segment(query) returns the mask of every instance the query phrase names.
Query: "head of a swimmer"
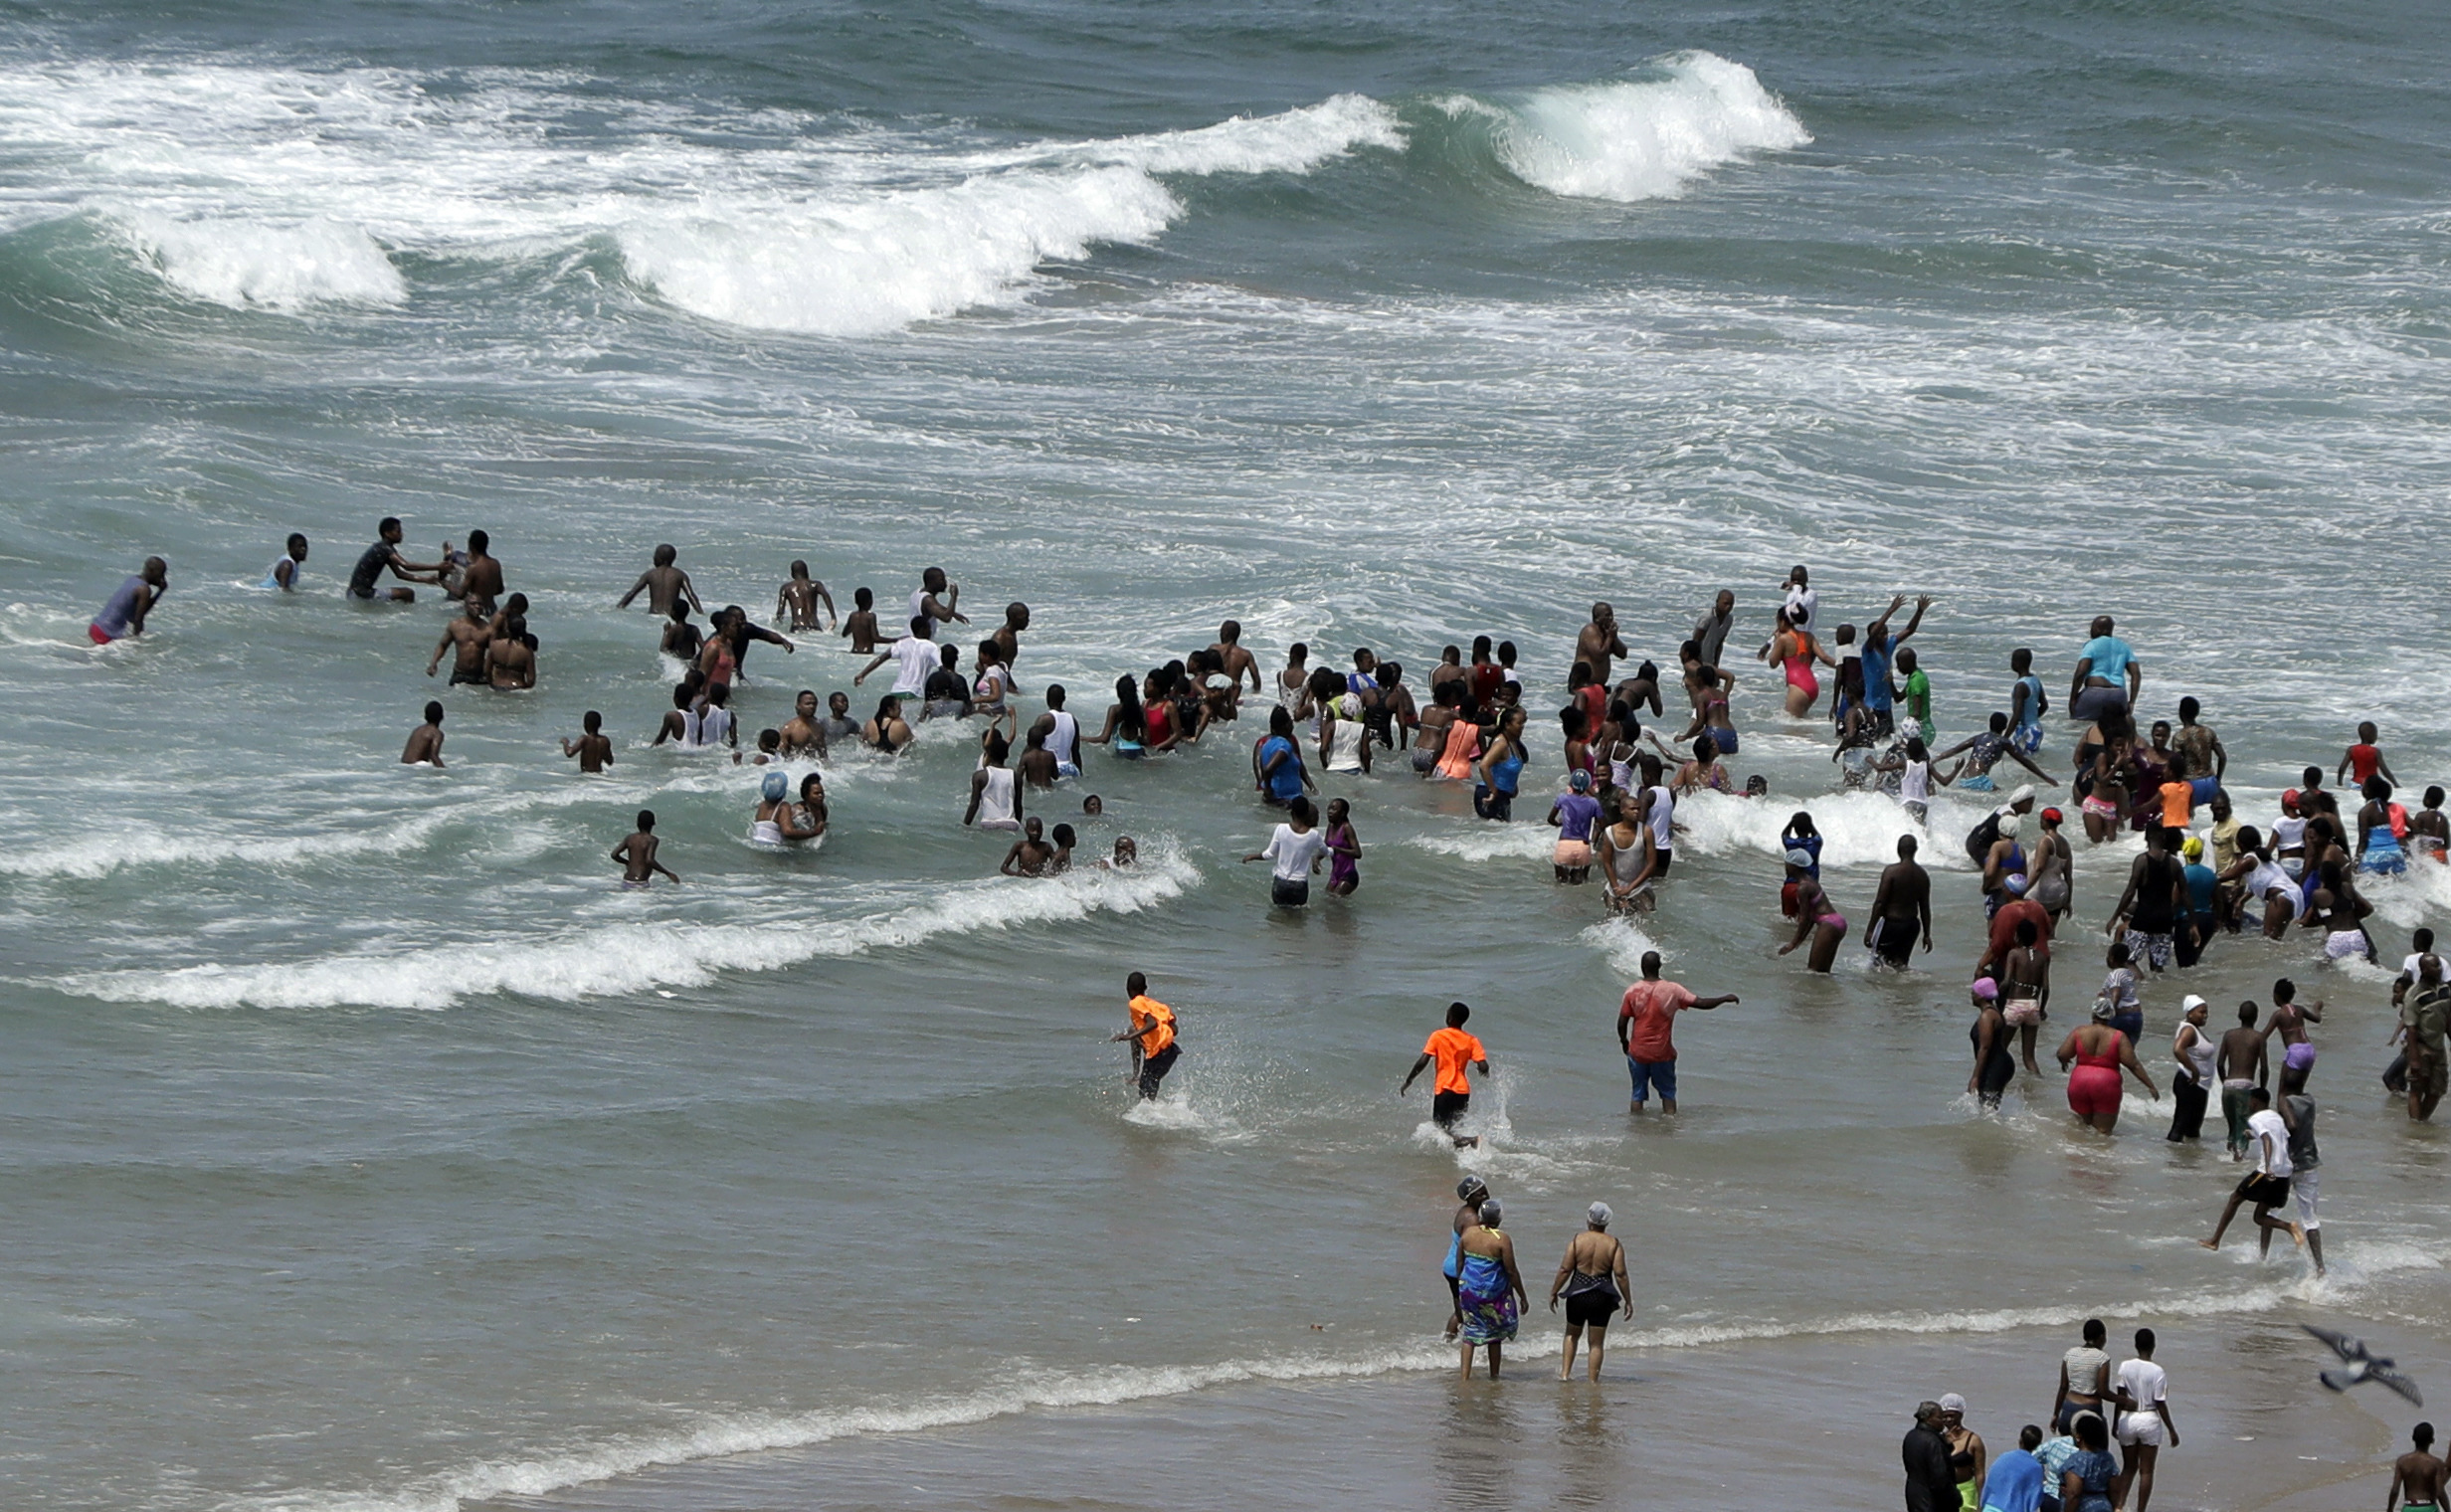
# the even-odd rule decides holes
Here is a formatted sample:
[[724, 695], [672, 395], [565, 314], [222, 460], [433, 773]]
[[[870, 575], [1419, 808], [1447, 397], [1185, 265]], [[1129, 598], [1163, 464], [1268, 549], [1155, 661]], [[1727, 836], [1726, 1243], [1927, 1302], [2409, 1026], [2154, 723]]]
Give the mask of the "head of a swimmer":
[[1446, 1012], [1445, 1025], [1451, 1029], [1460, 1029], [1468, 1020], [1471, 1014], [1468, 1006], [1460, 1002], [1452, 1002]]
[[1607, 601], [1596, 601], [1591, 608], [1592, 621], [1595, 625], [1605, 626], [1613, 622], [1613, 608]]
[[1912, 835], [1902, 835], [1897, 842], [1896, 851], [1901, 860], [1912, 860], [1918, 850], [1919, 847], [1916, 837]]
[[1024, 603], [1017, 601], [1008, 604], [1005, 614], [1005, 628], [1016, 633], [1027, 630], [1030, 626], [1031, 614], [1029, 607]]
[[1644, 952], [1639, 964], [1643, 978], [1647, 980], [1658, 980], [1662, 967], [1662, 959], [1660, 953], [1655, 950]]
[[999, 731], [992, 730], [987, 733], [985, 744], [985, 757], [990, 766], [1001, 766], [1005, 764], [1010, 752], [1009, 740]]
[[813, 772], [806, 775], [801, 782], [799, 791], [803, 803], [812, 802], [823, 797], [822, 775]]
[[1025, 822], [1024, 830], [1029, 842], [1035, 845], [1042, 843], [1042, 821], [1035, 816]]
[[2115, 631], [2115, 622], [2111, 616], [2105, 615], [2096, 617], [2091, 623], [2090, 632], [2094, 638], [2111, 637]]
[[923, 587], [929, 594], [938, 594], [944, 592], [948, 585], [947, 573], [940, 567], [931, 566], [923, 570]]
[[1134, 971], [1127, 974], [1126, 986], [1127, 996], [1136, 998], [1147, 995], [1148, 983], [1145, 974], [1139, 971]]
[[424, 714], [427, 724], [439, 725], [443, 721], [446, 712], [445, 707], [440, 701], [431, 700], [425, 705]]
[[653, 553], [653, 564], [658, 567], [667, 567], [673, 565], [677, 557], [676, 547], [668, 543], [657, 545]]

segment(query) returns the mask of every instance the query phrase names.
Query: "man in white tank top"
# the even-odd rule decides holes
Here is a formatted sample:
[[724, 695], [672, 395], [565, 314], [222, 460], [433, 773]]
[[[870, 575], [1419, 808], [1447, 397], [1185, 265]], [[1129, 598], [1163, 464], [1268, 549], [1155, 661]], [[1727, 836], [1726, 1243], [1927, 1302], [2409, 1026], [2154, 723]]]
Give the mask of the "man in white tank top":
[[1056, 758], [1058, 777], [1075, 777], [1079, 775], [1078, 758], [1078, 726], [1076, 718], [1065, 710], [1065, 690], [1061, 684], [1050, 684], [1044, 693], [1047, 709], [1034, 724], [1033, 729], [1041, 735], [1043, 748]]

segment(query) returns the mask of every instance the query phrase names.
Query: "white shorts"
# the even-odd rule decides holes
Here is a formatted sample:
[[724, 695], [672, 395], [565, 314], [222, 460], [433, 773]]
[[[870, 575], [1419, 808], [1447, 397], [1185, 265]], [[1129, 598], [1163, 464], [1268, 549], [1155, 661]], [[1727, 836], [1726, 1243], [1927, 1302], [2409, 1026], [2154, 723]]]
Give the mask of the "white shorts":
[[2161, 1446], [2165, 1440], [2164, 1424], [2158, 1412], [2135, 1412], [2121, 1415], [2115, 1437], [2117, 1442], [2126, 1445]]
[[2293, 1174], [2292, 1189], [2302, 1227], [2310, 1232], [2321, 1228], [2318, 1217], [2319, 1195], [2319, 1169], [2301, 1168]]

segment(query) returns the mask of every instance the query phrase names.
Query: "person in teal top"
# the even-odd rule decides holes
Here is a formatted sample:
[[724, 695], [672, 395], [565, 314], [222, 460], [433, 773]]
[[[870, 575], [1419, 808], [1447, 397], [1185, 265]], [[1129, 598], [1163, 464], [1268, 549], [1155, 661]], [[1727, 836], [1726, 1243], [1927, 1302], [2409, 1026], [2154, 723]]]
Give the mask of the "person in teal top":
[[2091, 623], [2092, 638], [2082, 650], [2071, 683], [2069, 711], [2070, 719], [2090, 723], [2108, 712], [2133, 708], [2141, 692], [2142, 671], [2132, 648], [2114, 634], [2115, 622], [2110, 616], [2100, 616]]

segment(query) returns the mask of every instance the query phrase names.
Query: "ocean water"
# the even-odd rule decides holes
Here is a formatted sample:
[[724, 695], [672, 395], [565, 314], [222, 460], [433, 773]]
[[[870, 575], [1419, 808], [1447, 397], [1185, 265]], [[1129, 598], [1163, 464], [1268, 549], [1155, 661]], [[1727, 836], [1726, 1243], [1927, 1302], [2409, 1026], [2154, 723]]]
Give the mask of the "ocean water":
[[[0, 684], [14, 718], [0, 794], [0, 1501], [35, 1509], [1245, 1505], [1256, 1476], [1285, 1504], [1536, 1506], [1814, 1493], [1834, 1506], [1894, 1504], [1893, 1432], [1961, 1360], [1995, 1448], [2035, 1413], [2073, 1320], [2137, 1318], [2270, 1459], [2207, 1470], [2206, 1505], [2278, 1504], [2405, 1427], [2397, 1402], [2308, 1402], [2290, 1322], [2350, 1318], [2422, 1365], [2443, 1350], [2451, 1146], [2381, 1102], [2386, 974], [2245, 939], [2146, 995], [2156, 1078], [2183, 991], [2227, 1008], [2289, 973], [2332, 1006], [2319, 1040], [2329, 1276], [2197, 1247], [2234, 1173], [2139, 1103], [2111, 1142], [2073, 1132], [2054, 1076], [1983, 1117], [1967, 1100], [1963, 982], [1981, 919], [1959, 840], [1985, 800], [1944, 793], [1927, 826], [1941, 947], [1901, 977], [1777, 957], [1778, 830], [1808, 808], [1839, 904], [1859, 921], [1906, 817], [1884, 799], [1835, 793], [1824, 722], [1785, 720], [1769, 676], [1745, 674], [1734, 711], [1770, 801], [1694, 800], [1664, 908], [1633, 928], [1550, 880], [1540, 802], [1560, 773], [1547, 720], [1514, 827], [1399, 770], [1345, 781], [1367, 853], [1356, 898], [1270, 912], [1241, 724], [1173, 759], [1090, 769], [1033, 812], [1141, 844], [1135, 872], [1000, 879], [1001, 842], [962, 829], [972, 733], [930, 725], [909, 757], [832, 761], [833, 838], [815, 856], [750, 850], [755, 771], [647, 745], [676, 670], [618, 595], [668, 540], [708, 601], [765, 612], [791, 558], [891, 607], [941, 564], [975, 613], [1028, 601], [1021, 683], [1064, 682], [1093, 724], [1114, 679], [1206, 644], [1228, 615], [1271, 672], [1290, 642], [1397, 657], [1417, 686], [1443, 643], [1513, 638], [1536, 711], [1554, 707], [1585, 605], [1612, 599], [1637, 654], [1663, 660], [1721, 586], [1757, 645], [1789, 566], [1808, 562], [1830, 623], [1933, 594], [1919, 648], [1953, 740], [2005, 702], [2009, 649], [2031, 646], [2057, 700], [2089, 618], [2112, 612], [2143, 657], [2151, 712], [2202, 698], [2248, 823], [2372, 717], [2402, 778], [2440, 781], [2451, 716], [2438, 500], [2451, 473], [2450, 51], [2432, 12], [2409, 4], [1532, 7], [925, 3], [899, 7], [251, 4], [15, 5], [0, 23]], [[1543, 1313], [1500, 1389], [1448, 1390], [1437, 1262], [1459, 1174], [1498, 1188], [1536, 1296], [1588, 1201], [1613, 1204], [1641, 1293], [1599, 1394], [1552, 1403]], [[441, 688], [420, 674], [448, 609], [357, 606], [338, 587], [382, 514], [404, 517], [411, 556], [486, 528], [544, 646], [533, 694]], [[1684, 1023], [1681, 1118], [1628, 1121], [1609, 1020], [1642, 950], [1737, 1005]], [[1453, 998], [1492, 1050], [1475, 1152], [1450, 1152], [1396, 1084]], [[1130, 969], [1181, 1013], [1186, 1056], [1158, 1105], [1136, 1106], [1110, 1044]], [[743, 725], [780, 724], [799, 687], [876, 695], [837, 637], [751, 656]], [[175, 585], [140, 642], [93, 650], [85, 622], [148, 552]], [[2423, 873], [2372, 887], [2385, 959], [2451, 912], [2451, 878]], [[1696, 1467], [1737, 1414], [1849, 1431], [1748, 1466]], [[605, 854], [647, 805], [684, 886], [624, 893]], [[619, 747], [612, 774], [581, 780], [554, 743], [597, 708]], [[2079, 858], [2079, 916], [2098, 932], [2133, 846]], [[396, 763], [426, 698], [447, 702], [447, 771]], [[314, 541], [301, 593], [253, 589], [290, 529]], [[2062, 950], [2062, 1003], [2084, 1001], [2094, 945]]]

